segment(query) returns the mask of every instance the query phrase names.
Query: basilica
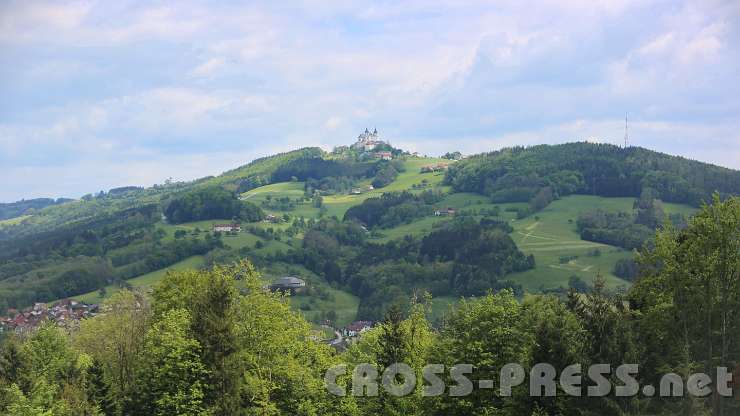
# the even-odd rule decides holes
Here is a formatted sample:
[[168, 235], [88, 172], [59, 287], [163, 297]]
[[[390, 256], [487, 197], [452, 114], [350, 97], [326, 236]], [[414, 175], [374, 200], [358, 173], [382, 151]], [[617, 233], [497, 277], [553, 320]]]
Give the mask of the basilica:
[[351, 148], [359, 150], [367, 151], [371, 151], [377, 146], [384, 143], [379, 137], [377, 129], [371, 132], [366, 128], [364, 132], [358, 136], [357, 142], [352, 145]]

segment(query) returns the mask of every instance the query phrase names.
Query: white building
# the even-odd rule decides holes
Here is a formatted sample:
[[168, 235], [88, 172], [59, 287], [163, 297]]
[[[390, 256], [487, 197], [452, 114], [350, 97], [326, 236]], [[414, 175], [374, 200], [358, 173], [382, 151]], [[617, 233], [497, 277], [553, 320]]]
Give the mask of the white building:
[[237, 224], [234, 223], [230, 224], [214, 224], [213, 227], [213, 231], [216, 232], [233, 232], [231, 231], [240, 232], [241, 228], [240, 224]]
[[377, 129], [371, 132], [366, 128], [364, 132], [358, 136], [357, 142], [352, 145], [351, 148], [366, 151], [372, 151], [375, 147], [385, 143], [379, 137]]

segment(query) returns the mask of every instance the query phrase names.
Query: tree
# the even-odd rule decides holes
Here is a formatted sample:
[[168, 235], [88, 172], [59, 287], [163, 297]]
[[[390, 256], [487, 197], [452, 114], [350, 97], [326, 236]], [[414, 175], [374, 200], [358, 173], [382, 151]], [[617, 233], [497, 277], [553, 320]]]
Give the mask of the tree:
[[123, 289], [111, 296], [101, 307], [104, 313], [93, 318], [82, 321], [80, 329], [73, 339], [75, 347], [103, 365], [103, 378], [109, 389], [107, 394], [117, 412], [131, 411], [138, 400], [136, 391], [138, 368], [144, 348], [144, 338], [149, 325], [151, 310], [146, 298], [139, 293]]
[[90, 401], [85, 393], [86, 375], [91, 361], [89, 357], [71, 348], [69, 341], [62, 331], [50, 324], [44, 324], [21, 344], [18, 356], [22, 362], [22, 371], [18, 372], [16, 381], [6, 387], [0, 385], [3, 394], [0, 394], [0, 413], [14, 416], [61, 415], [99, 415], [99, 409], [95, 403]]
[[[587, 346], [587, 335], [578, 317], [554, 296], [536, 295], [525, 298], [522, 304], [522, 318], [519, 324], [523, 332], [530, 332], [533, 336], [533, 341], [527, 361], [532, 364], [543, 363], [551, 364], [560, 375], [566, 367], [575, 364], [583, 364], [586, 360]], [[578, 400], [566, 394], [559, 385], [556, 397], [530, 397], [526, 386], [514, 394], [513, 408], [516, 414], [536, 414], [537, 409], [544, 414], [577, 414], [581, 405]]]
[[189, 312], [183, 309], [173, 309], [166, 312], [152, 326], [147, 333], [144, 346], [146, 351], [138, 378], [141, 384], [142, 409], [147, 409], [147, 414], [160, 415], [205, 415], [204, 392], [206, 377], [208, 372], [201, 360], [201, 345], [191, 334], [191, 320]]
[[586, 293], [591, 290], [586, 282], [576, 275], [573, 275], [569, 277], [568, 283], [568, 287], [578, 293]]
[[[520, 325], [523, 315], [523, 309], [510, 290], [504, 290], [496, 294], [492, 294], [470, 301], [464, 299], [448, 318], [440, 334], [440, 341], [433, 354], [434, 362], [444, 363], [447, 369], [454, 365], [462, 363], [472, 364], [474, 369], [472, 374], [466, 375], [472, 380], [499, 380], [497, 369], [508, 363], [519, 363], [527, 367], [532, 339], [532, 333]], [[498, 393], [499, 386], [496, 382], [492, 390], [475, 389], [470, 395], [462, 397], [440, 397], [436, 408], [439, 414], [456, 415], [481, 414], [495, 414], [503, 409], [505, 401]], [[454, 381], [446, 380], [447, 385], [455, 385]]]
[[[417, 381], [421, 378], [423, 367], [430, 363], [430, 355], [435, 339], [435, 335], [426, 317], [431, 311], [431, 296], [425, 292], [420, 300], [415, 296], [411, 298], [408, 316], [404, 319], [401, 306], [395, 303], [386, 311], [384, 320], [376, 327], [364, 333], [357, 343], [352, 344], [344, 357], [349, 363], [354, 365], [366, 363], [375, 365], [380, 375], [390, 366], [397, 363], [407, 364], [415, 373]], [[423, 414], [429, 398], [422, 396], [423, 383], [417, 383], [413, 392], [407, 396], [395, 397], [380, 387], [378, 397], [369, 397], [361, 399], [359, 404], [365, 414], [401, 415], [412, 414]], [[403, 383], [402, 377], [397, 376], [395, 383]]]
[[[684, 375], [696, 368], [714, 376], [717, 366], [731, 366], [740, 359], [740, 197], [731, 197], [724, 201], [715, 193], [711, 205], [705, 205], [683, 230], [668, 228], [658, 232], [654, 248], [640, 255], [641, 275], [630, 292], [631, 303], [641, 311], [639, 336], [647, 348], [648, 356], [656, 360], [647, 367], [658, 373], [656, 366], [672, 369]], [[715, 391], [710, 403], [714, 414], [719, 415], [731, 407], [730, 400], [720, 398]], [[659, 341], [670, 348], [657, 345]]]

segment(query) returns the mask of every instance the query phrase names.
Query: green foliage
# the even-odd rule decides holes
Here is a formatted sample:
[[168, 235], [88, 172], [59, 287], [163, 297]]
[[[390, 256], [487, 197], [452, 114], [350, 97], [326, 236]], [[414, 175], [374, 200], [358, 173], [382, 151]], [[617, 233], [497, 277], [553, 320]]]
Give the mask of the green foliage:
[[[723, 201], [715, 194], [712, 205], [705, 205], [683, 230], [668, 228], [658, 232], [654, 248], [640, 255], [640, 276], [630, 292], [630, 303], [640, 310], [637, 333], [641, 344], [647, 348], [644, 363], [646, 375], [651, 382], [662, 372], [668, 370], [683, 375], [696, 370], [714, 374], [710, 369], [720, 366], [731, 367], [740, 360], [740, 289], [740, 199], [736, 196]], [[713, 403], [715, 415], [719, 412], [718, 405], [730, 410], [729, 400]]]
[[144, 354], [139, 371], [141, 394], [138, 399], [142, 402], [141, 408], [146, 410], [147, 414], [158, 415], [198, 415], [205, 414], [204, 391], [207, 386], [208, 371], [201, 359], [201, 344], [190, 334], [191, 318], [186, 309], [172, 309], [165, 312], [158, 321], [154, 323], [147, 333], [144, 340]]
[[455, 152], [448, 152], [443, 155], [442, 158], [447, 159], [454, 160], [458, 160], [462, 158], [462, 156], [461, 152], [457, 151], [453, 151]]
[[246, 201], [240, 201], [235, 194], [220, 187], [212, 187], [190, 191], [176, 197], [170, 201], [164, 212], [170, 222], [176, 224], [201, 220], [225, 218], [230, 218], [252, 222], [261, 220], [264, 216], [260, 208]]
[[[61, 330], [49, 325], [45, 325], [23, 342], [18, 350], [12, 353], [21, 364], [14, 378], [0, 379], [0, 413], [16, 416], [59, 415], [100, 415], [100, 410], [97, 404], [88, 400], [85, 390], [87, 385], [87, 373], [91, 363], [90, 358], [70, 347], [69, 342]], [[3, 351], [4, 356], [8, 357], [8, 351]]]
[[0, 221], [26, 215], [47, 207], [72, 201], [71, 199], [63, 198], [54, 199], [50, 198], [37, 198], [35, 199], [23, 200], [11, 203], [0, 203]]
[[638, 274], [638, 266], [634, 259], [621, 259], [616, 262], [614, 267], [613, 274], [625, 280], [630, 281], [634, 281]]
[[311, 159], [324, 155], [324, 152], [318, 148], [314, 147], [312, 148], [305, 148], [256, 159], [245, 165], [235, 169], [228, 171], [217, 177], [213, 178], [206, 178], [196, 183], [196, 186], [202, 187], [221, 186], [227, 186], [240, 193], [271, 183], [271, 178], [274, 172], [284, 165], [296, 160], [307, 158]]
[[373, 187], [378, 188], [382, 188], [388, 185], [394, 181], [397, 177], [399, 172], [395, 165], [389, 162], [379, 169], [374, 178], [372, 182]]
[[355, 178], [367, 176], [371, 172], [374, 167], [372, 163], [362, 163], [345, 159], [341, 160], [327, 159], [318, 156], [316, 157], [295, 159], [284, 164], [274, 171], [271, 177], [271, 182], [283, 182], [291, 180], [294, 177], [301, 181], [307, 181], [310, 179], [319, 180], [331, 177], [346, 177]]
[[382, 196], [365, 199], [362, 203], [351, 208], [344, 214], [344, 219], [357, 221], [371, 228], [373, 227], [388, 228], [410, 222], [415, 219], [432, 214], [434, 210], [433, 206], [441, 200], [442, 196], [437, 192], [429, 190], [418, 194], [413, 194], [407, 191], [382, 193]]
[[382, 317], [387, 306], [407, 298], [416, 290], [425, 290], [435, 296], [456, 295], [482, 295], [490, 288], [513, 287], [511, 283], [502, 279], [506, 274], [531, 268], [534, 264], [534, 258], [521, 253], [506, 232], [511, 230], [507, 224], [491, 220], [476, 221], [470, 218], [462, 218], [452, 222], [419, 240], [409, 237], [380, 244], [367, 242], [365, 230], [352, 221], [340, 223], [335, 220], [322, 220], [305, 233], [301, 249], [287, 253], [282, 259], [289, 262], [298, 262], [330, 282], [343, 288], [362, 299], [358, 315], [363, 318], [376, 319]]
[[577, 225], [580, 235], [583, 240], [594, 241], [617, 246], [629, 249], [639, 248], [652, 238], [654, 233], [652, 229], [643, 224], [634, 223], [635, 219], [631, 214], [625, 212], [613, 213], [598, 209], [594, 211], [584, 212], [580, 214], [577, 221]]
[[715, 189], [725, 195], [740, 194], [740, 173], [729, 169], [663, 154], [636, 147], [624, 148], [606, 144], [580, 143], [509, 148], [494, 152], [473, 156], [450, 166], [445, 181], [458, 191], [476, 192], [491, 196], [495, 202], [530, 202], [536, 206], [542, 205], [548, 198], [538, 193], [549, 186], [554, 197], [576, 193], [606, 196], [626, 196], [639, 197], [643, 189], [652, 188], [663, 201], [683, 203], [698, 206], [702, 200], [708, 200]]
[[[656, 385], [662, 375], [672, 371], [682, 376], [720, 366], [732, 366], [740, 356], [737, 318], [740, 308], [740, 200], [735, 197], [722, 201], [717, 196], [683, 230], [668, 228], [658, 231], [654, 247], [640, 255], [639, 277], [626, 298], [608, 291], [600, 275], [588, 293], [576, 293], [583, 282], [573, 278], [567, 303], [554, 296], [525, 296], [520, 302], [510, 289], [460, 301], [446, 316], [438, 330], [434, 330], [426, 317], [430, 312], [431, 299], [425, 294], [421, 303], [400, 287], [384, 292], [397, 305], [386, 310], [383, 321], [338, 355], [312, 338], [311, 325], [292, 309], [284, 295], [265, 291], [262, 280], [248, 262], [207, 270], [170, 273], [153, 289], [151, 309], [146, 295], [120, 290], [103, 305], [104, 313], [82, 322], [80, 329], [69, 333], [47, 325], [21, 339], [13, 337], [0, 344], [0, 413], [11, 415], [124, 415], [128, 414], [239, 415], [429, 415], [544, 415], [735, 414], [738, 404], [732, 399], [693, 398], [675, 399], [615, 397], [614, 392], [601, 398], [568, 396], [560, 389], [555, 397], [531, 397], [528, 382], [514, 388], [511, 396], [501, 395], [498, 382], [502, 365], [519, 362], [528, 374], [536, 363], [549, 362], [559, 372], [571, 365], [639, 363], [638, 383]], [[494, 380], [493, 389], [477, 389], [465, 397], [423, 397], [421, 382], [409, 396], [395, 397], [381, 391], [379, 397], [332, 396], [325, 390], [323, 376], [327, 368], [343, 361], [350, 372], [361, 362], [382, 368], [399, 360], [408, 364], [418, 376], [427, 363], [473, 364], [472, 380]], [[327, 220], [316, 223], [316, 234], [366, 251], [368, 257], [416, 254], [421, 243], [409, 239], [383, 246], [369, 245], [354, 233], [353, 224]], [[397, 278], [388, 267], [372, 276], [384, 287]], [[501, 224], [483, 224], [481, 234], [500, 231]], [[451, 223], [450, 239], [467, 225]], [[413, 274], [413, 268], [425, 265], [408, 263], [401, 273]], [[447, 386], [458, 384], [445, 372], [442, 376]], [[612, 373], [609, 377], [614, 386], [623, 384]], [[584, 375], [583, 388], [593, 384]], [[345, 266], [341, 255], [334, 259]], [[338, 381], [347, 386], [347, 376]]]
[[[489, 294], [473, 301], [463, 300], [447, 319], [445, 325], [440, 334], [440, 340], [433, 353], [434, 362], [444, 363], [447, 368], [460, 363], [473, 364], [473, 373], [467, 376], [473, 380], [499, 380], [497, 369], [508, 363], [520, 363], [525, 366], [529, 364], [529, 358], [533, 340], [533, 334], [521, 324], [525, 316], [522, 306], [510, 291], [503, 291], [496, 294]], [[441, 396], [434, 406], [440, 414], [455, 415], [480, 414], [494, 414], [505, 406], [503, 400], [498, 394], [499, 386], [496, 382], [492, 390], [475, 389], [472, 394], [462, 397]], [[449, 386], [456, 383], [451, 380], [446, 380]]]

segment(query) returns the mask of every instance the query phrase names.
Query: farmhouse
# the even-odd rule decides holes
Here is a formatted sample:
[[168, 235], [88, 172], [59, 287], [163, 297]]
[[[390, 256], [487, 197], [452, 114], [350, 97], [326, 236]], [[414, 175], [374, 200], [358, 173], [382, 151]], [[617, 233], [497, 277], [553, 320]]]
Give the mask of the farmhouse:
[[348, 337], [354, 337], [372, 328], [374, 322], [370, 321], [355, 321], [342, 329], [343, 336]]
[[381, 152], [377, 152], [373, 155], [377, 158], [384, 160], [392, 160], [393, 158], [392, 153], [388, 151], [379, 151]]
[[212, 230], [215, 232], [233, 232], [231, 231], [240, 232], [241, 230], [241, 225], [236, 223], [233, 223], [229, 224], [214, 224]]
[[367, 185], [366, 187], [360, 188], [353, 188], [350, 192], [351, 195], [359, 195], [365, 192], [367, 192], [371, 191], [375, 189], [373, 185]]
[[453, 216], [456, 214], [456, 210], [453, 208], [449, 207], [445, 209], [436, 210], [434, 213], [435, 216]]

